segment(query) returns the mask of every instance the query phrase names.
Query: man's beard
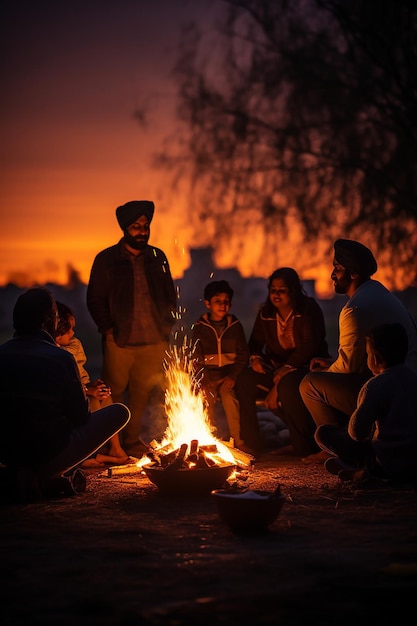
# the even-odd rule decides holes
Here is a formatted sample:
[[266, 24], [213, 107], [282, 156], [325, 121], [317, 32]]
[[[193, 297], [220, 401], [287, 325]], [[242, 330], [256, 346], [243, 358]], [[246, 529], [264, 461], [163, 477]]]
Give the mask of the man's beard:
[[351, 283], [352, 282], [350, 278], [348, 273], [345, 271], [345, 272], [336, 282], [335, 280], [334, 288], [336, 293], [339, 294], [346, 294]]
[[125, 243], [129, 245], [131, 247], [136, 250], [143, 250], [146, 246], [148, 242], [149, 238], [149, 235], [146, 236], [136, 237], [131, 236], [127, 231], [124, 231], [124, 239]]

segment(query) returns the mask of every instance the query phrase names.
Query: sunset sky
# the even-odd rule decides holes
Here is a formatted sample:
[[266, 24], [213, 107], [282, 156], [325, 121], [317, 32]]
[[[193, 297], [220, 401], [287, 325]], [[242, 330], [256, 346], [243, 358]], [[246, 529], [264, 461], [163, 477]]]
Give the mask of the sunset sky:
[[[75, 0], [68, 4], [50, 0], [6, 0], [2, 22], [2, 67], [0, 200], [1, 206], [0, 253], [0, 286], [12, 281], [22, 286], [48, 282], [66, 283], [69, 266], [77, 271], [86, 283], [94, 257], [100, 250], [117, 242], [122, 234], [115, 217], [116, 206], [135, 199], [151, 199], [157, 204], [149, 242], [166, 251], [174, 278], [181, 278], [190, 261], [189, 249], [203, 245], [217, 246], [217, 259], [227, 268], [235, 262], [243, 276], [268, 276], [279, 264], [294, 265], [302, 278], [315, 279], [317, 292], [323, 296], [334, 295], [330, 274], [332, 260], [319, 241], [316, 247], [318, 262], [312, 267], [310, 254], [298, 239], [298, 223], [291, 230], [291, 243], [277, 236], [276, 246], [266, 249], [259, 229], [246, 234], [236, 262], [236, 249], [229, 240], [212, 241], [209, 228], [197, 231], [192, 223], [196, 213], [192, 205], [179, 191], [171, 189], [166, 175], [151, 166], [152, 158], [176, 127], [176, 86], [171, 74], [177, 55], [183, 25], [195, 20], [203, 31], [210, 55], [215, 55], [215, 21], [224, 9], [223, 0]], [[134, 115], [136, 110], [147, 111], [145, 127]], [[302, 273], [309, 263], [309, 274]], [[375, 276], [383, 281], [383, 272]]]
[[[154, 199], [156, 210], [151, 231], [151, 243], [163, 248], [168, 255], [174, 277], [179, 277], [188, 264], [188, 248], [194, 244], [179, 194], [170, 191], [161, 174], [150, 169], [151, 158], [161, 139], [172, 130], [175, 107], [175, 86], [170, 77], [178, 46], [181, 24], [193, 19], [210, 29], [216, 3], [204, 0], [79, 0], [69, 3], [25, 0], [6, 3], [2, 21], [3, 58], [1, 113], [1, 178], [0, 283], [46, 281], [65, 282], [68, 264], [75, 268], [86, 283], [94, 256], [101, 249], [116, 242], [122, 234], [115, 218], [116, 206], [132, 199]], [[134, 117], [134, 110], [148, 107], [152, 114], [148, 128], [143, 128]]]

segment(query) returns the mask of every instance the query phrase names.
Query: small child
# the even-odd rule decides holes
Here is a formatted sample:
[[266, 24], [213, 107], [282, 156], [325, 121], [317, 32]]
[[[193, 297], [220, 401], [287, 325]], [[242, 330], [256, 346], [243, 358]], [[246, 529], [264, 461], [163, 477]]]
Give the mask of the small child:
[[204, 302], [209, 312], [203, 313], [193, 327], [192, 338], [194, 363], [196, 370], [201, 377], [201, 385], [206, 397], [208, 416], [212, 423], [214, 418], [214, 406], [219, 395], [225, 412], [231, 437], [234, 441], [234, 446], [244, 451], [251, 452], [246, 446], [241, 437], [240, 418], [240, 407], [234, 389], [237, 378], [244, 368], [248, 366], [249, 350], [242, 325], [235, 315], [229, 313], [233, 295], [233, 290], [226, 280], [209, 282], [206, 286], [204, 292]]
[[[92, 382], [85, 366], [87, 359], [83, 346], [80, 340], [74, 336], [75, 330], [75, 315], [71, 308], [61, 302], [56, 301], [59, 318], [55, 336], [55, 340], [58, 345], [72, 354], [76, 361], [79, 371], [81, 380], [88, 398], [91, 411], [95, 411], [112, 403], [110, 388], [100, 378]], [[130, 459], [121, 446], [118, 433], [116, 433], [110, 440], [110, 447], [107, 455], [98, 453], [95, 458], [85, 461], [85, 466], [92, 466], [103, 463], [122, 464], [128, 463]]]
[[408, 350], [408, 338], [404, 327], [398, 323], [380, 325], [373, 329], [366, 338], [367, 363], [374, 376], [364, 384], [358, 395], [357, 407], [350, 418], [347, 430], [333, 425], [322, 425], [318, 427], [315, 437], [320, 447], [330, 453], [336, 455], [325, 462], [326, 469], [331, 473], [337, 475], [343, 480], [361, 480], [370, 476], [391, 479], [397, 482], [417, 482], [417, 373], [404, 364]]

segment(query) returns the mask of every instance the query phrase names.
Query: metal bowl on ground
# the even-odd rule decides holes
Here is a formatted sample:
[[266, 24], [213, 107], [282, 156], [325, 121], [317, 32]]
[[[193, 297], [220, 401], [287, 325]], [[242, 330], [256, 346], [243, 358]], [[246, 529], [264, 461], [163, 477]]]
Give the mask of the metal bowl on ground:
[[221, 520], [226, 523], [233, 532], [257, 532], [266, 530], [276, 519], [279, 515], [286, 499], [278, 490], [275, 491], [249, 490], [238, 492], [227, 489], [213, 490], [211, 494], [216, 504], [218, 513]]
[[150, 481], [155, 484], [162, 493], [167, 494], [174, 494], [191, 495], [209, 493], [213, 490], [223, 487], [228, 479], [235, 470], [235, 465], [226, 464], [205, 468], [167, 470], [161, 467], [145, 467], [143, 468]]

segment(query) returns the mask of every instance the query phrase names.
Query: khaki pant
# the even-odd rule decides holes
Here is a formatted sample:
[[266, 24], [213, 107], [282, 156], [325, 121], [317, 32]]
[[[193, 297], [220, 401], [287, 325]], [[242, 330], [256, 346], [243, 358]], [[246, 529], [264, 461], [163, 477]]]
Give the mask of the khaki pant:
[[128, 454], [139, 456], [140, 444], [141, 420], [149, 401], [152, 390], [165, 389], [163, 363], [167, 347], [166, 343], [162, 342], [154, 345], [119, 347], [111, 336], [107, 336], [104, 343], [103, 362], [103, 380], [110, 386], [113, 402], [125, 402], [131, 411], [131, 418], [128, 424], [120, 433], [121, 444]]
[[230, 435], [233, 438], [235, 447], [243, 446], [244, 442], [241, 437], [240, 428], [240, 406], [234, 389], [226, 390], [222, 390], [219, 385], [216, 391], [218, 395], [214, 395], [213, 392], [206, 392], [207, 408], [207, 412], [210, 422], [214, 425], [214, 419], [215, 405], [218, 399], [221, 401], [227, 421]]

